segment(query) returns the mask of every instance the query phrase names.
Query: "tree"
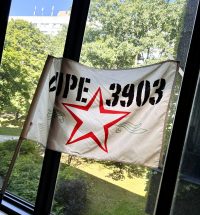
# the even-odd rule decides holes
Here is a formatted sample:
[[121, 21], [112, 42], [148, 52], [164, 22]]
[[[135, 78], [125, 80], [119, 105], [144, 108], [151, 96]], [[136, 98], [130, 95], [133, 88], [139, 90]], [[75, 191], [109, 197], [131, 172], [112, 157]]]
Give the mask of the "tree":
[[51, 40], [50, 50], [50, 54], [56, 57], [62, 57], [63, 55], [64, 48], [66, 35], [67, 31], [67, 25], [63, 25], [62, 29], [58, 32], [58, 34], [52, 37]]
[[103, 0], [102, 1], [94, 0], [92, 3], [89, 18], [89, 24], [85, 36], [85, 40], [82, 52], [82, 62], [91, 66], [105, 68], [127, 68], [136, 66], [142, 59], [142, 62], [147, 63], [158, 61], [168, 58], [170, 54], [173, 56], [181, 26], [182, 18], [181, 12], [182, 13], [185, 0], [178, 0], [169, 3], [163, 0], [113, 0], [109, 1]]
[[42, 33], [32, 24], [22, 20], [11, 20], [8, 25], [5, 44], [2, 65], [0, 69], [0, 109], [5, 118], [8, 114], [15, 115], [15, 121], [19, 122], [19, 119], [23, 117], [27, 110], [39, 76], [41, 72], [47, 55], [48, 45], [48, 40], [47, 36]]

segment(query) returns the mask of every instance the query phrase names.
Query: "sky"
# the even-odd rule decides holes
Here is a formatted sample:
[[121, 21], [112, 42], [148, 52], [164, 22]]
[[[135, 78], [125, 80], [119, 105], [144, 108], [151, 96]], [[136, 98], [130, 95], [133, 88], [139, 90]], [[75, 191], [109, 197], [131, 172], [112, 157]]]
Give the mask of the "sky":
[[53, 15], [57, 15], [58, 11], [63, 10], [67, 10], [71, 7], [72, 3], [72, 0], [12, 0], [12, 2], [10, 12], [10, 16], [32, 16], [34, 13], [35, 8], [36, 8], [35, 15], [39, 15], [50, 16], [52, 11], [52, 7], [54, 6], [54, 10]]

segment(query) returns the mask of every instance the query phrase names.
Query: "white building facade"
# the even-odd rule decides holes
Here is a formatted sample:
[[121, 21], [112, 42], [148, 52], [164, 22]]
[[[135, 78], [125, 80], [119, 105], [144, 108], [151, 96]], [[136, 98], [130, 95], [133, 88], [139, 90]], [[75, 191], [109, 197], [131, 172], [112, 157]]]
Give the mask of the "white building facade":
[[11, 16], [10, 15], [9, 20], [13, 19], [14, 20], [23, 20], [29, 22], [33, 24], [42, 32], [46, 34], [55, 36], [62, 28], [63, 25], [67, 25], [69, 22], [69, 18], [70, 18], [69, 14], [65, 14], [63, 17], [63, 15], [61, 16], [57, 15], [59, 16]]

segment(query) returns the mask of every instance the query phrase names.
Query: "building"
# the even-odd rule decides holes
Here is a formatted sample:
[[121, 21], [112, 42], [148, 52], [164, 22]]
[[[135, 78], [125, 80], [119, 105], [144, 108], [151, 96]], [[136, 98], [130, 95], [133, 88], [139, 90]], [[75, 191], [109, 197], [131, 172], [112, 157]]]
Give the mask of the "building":
[[58, 15], [56, 16], [11, 16], [10, 15], [9, 20], [13, 19], [14, 20], [19, 20], [17, 19], [23, 20], [29, 22], [33, 24], [42, 32], [46, 34], [55, 36], [62, 28], [62, 26], [67, 24], [68, 23], [69, 23], [70, 14], [64, 11], [59, 11]]

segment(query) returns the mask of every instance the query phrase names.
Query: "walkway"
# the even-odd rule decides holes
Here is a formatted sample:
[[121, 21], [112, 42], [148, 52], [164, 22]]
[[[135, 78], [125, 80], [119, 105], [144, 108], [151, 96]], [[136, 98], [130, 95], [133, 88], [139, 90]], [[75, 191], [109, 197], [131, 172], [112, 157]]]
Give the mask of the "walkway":
[[10, 140], [16, 140], [20, 137], [16, 136], [2, 135], [0, 135], [0, 136], [0, 143], [3, 142]]

